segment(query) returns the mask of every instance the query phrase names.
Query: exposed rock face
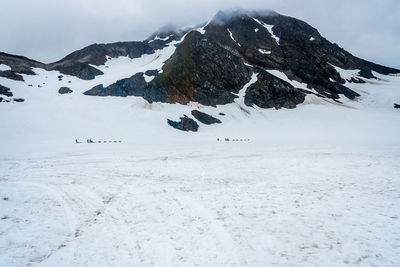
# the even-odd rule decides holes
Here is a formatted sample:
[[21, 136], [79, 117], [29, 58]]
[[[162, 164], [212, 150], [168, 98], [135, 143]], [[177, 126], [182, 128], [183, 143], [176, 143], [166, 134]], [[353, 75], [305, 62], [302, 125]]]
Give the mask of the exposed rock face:
[[150, 76], [154, 76], [158, 75], [159, 71], [157, 70], [149, 70], [145, 72], [145, 75]]
[[254, 104], [262, 108], [295, 108], [297, 104], [304, 102], [305, 98], [305, 94], [300, 90], [293, 87], [293, 86], [286, 82], [277, 78], [271, 74], [267, 72], [263, 71], [258, 76], [258, 80], [247, 89], [245, 97], [245, 103], [247, 106], [251, 106]]
[[105, 88], [101, 85], [96, 86], [90, 90], [84, 93], [85, 95], [104, 96], [118, 96], [122, 97], [131, 96], [143, 96], [145, 90], [148, 84], [144, 81], [143, 73], [138, 73], [129, 78], [120, 80], [113, 84]]
[[209, 125], [218, 123], [222, 123], [219, 119], [215, 118], [212, 116], [205, 113], [201, 112], [197, 110], [193, 110], [191, 113], [196, 119], [204, 124]]
[[394, 108], [399, 109], [400, 109], [400, 104], [394, 104]]
[[199, 126], [194, 120], [189, 118], [185, 115], [183, 116], [185, 117], [181, 117], [179, 122], [173, 121], [168, 119], [167, 121], [169, 125], [176, 129], [184, 131], [188, 131], [197, 132], [199, 127]]
[[238, 55], [236, 55], [229, 49], [224, 48], [212, 39], [208, 39], [197, 31], [193, 31], [187, 35], [185, 39], [177, 48], [174, 54], [167, 64], [163, 68], [164, 72], [157, 76], [155, 80], [155, 87], [163, 88], [166, 92], [168, 102], [185, 104], [191, 101], [195, 101], [205, 105], [213, 105], [231, 103], [236, 97], [232, 93], [237, 93], [250, 79], [251, 70], [244, 63], [243, 59]]
[[24, 102], [25, 100], [21, 98], [14, 98], [13, 100], [16, 102]]
[[62, 73], [78, 77], [79, 78], [85, 80], [93, 80], [95, 77], [103, 74], [103, 72], [89, 65], [89, 64], [77, 62], [66, 62], [68, 63], [59, 64], [55, 64], [50, 67], [50, 69], [59, 71]]
[[4, 86], [0, 85], [0, 95], [3, 95], [8, 97], [12, 97], [13, 95], [13, 94], [10, 90], [10, 89]]
[[166, 102], [166, 96], [162, 90], [155, 90], [151, 88], [149, 84], [147, 84], [143, 76], [143, 73], [138, 73], [129, 78], [120, 80], [113, 84], [105, 88], [101, 85], [96, 86], [90, 90], [85, 92], [84, 95], [97, 96], [118, 96], [122, 97], [133, 96], [140, 96], [147, 100], [151, 103], [154, 101]]
[[19, 81], [23, 81], [23, 76], [20, 74], [32, 75], [36, 75], [31, 68], [45, 68], [45, 64], [29, 59], [25, 57], [12, 55], [0, 52], [0, 63], [9, 66], [12, 70], [0, 71], [0, 77], [5, 77], [5, 78]]
[[67, 87], [61, 87], [58, 91], [59, 94], [68, 94], [73, 92], [74, 91]]

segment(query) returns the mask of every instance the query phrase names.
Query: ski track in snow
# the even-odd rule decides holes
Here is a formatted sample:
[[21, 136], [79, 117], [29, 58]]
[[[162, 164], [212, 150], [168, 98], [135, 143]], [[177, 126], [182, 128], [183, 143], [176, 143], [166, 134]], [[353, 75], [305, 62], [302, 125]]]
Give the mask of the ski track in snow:
[[4, 266], [24, 265], [55, 266], [261, 266], [269, 265], [284, 266], [293, 264], [305, 266], [325, 266], [350, 264], [395, 266], [400, 259], [397, 252], [399, 231], [398, 197], [400, 192], [399, 176], [400, 172], [399, 155], [390, 151], [367, 153], [336, 151], [327, 152], [315, 150], [258, 150], [256, 154], [244, 153], [223, 144], [211, 154], [198, 154], [194, 157], [180, 149], [173, 154], [156, 153], [159, 157], [151, 158], [126, 151], [115, 158], [114, 154], [61, 156], [56, 158], [2, 161], [1, 197], [7, 196], [9, 200], [1, 200], [1, 213], [0, 232], [0, 263]]

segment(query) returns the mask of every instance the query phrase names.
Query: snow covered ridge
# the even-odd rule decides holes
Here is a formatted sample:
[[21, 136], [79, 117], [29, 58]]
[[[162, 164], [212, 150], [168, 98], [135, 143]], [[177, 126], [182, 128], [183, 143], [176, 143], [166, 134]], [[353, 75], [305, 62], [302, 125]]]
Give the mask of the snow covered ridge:
[[162, 38], [157, 35], [156, 36], [155, 38], [149, 41], [149, 43], [153, 42], [157, 40], [166, 41], [171, 37], [174, 35], [172, 34], [168, 36], [167, 36], [163, 38]]

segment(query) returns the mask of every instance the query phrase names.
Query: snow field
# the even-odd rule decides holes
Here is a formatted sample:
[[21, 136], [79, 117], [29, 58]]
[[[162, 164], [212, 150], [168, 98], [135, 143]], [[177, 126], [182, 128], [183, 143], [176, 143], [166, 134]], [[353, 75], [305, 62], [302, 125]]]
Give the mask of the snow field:
[[[326, 101], [314, 95], [307, 96], [306, 101], [295, 109], [269, 110], [245, 106], [243, 100], [246, 89], [257, 80], [257, 74], [253, 74], [251, 80], [239, 93], [235, 103], [209, 108], [193, 102], [186, 106], [147, 102], [139, 97], [92, 97], [81, 94], [99, 83], [106, 85], [148, 69], [159, 69], [175, 48], [171, 45], [155, 54], [136, 59], [121, 58], [109, 60], [102, 69], [106, 74], [91, 81], [84, 81], [65, 75], [62, 81], [58, 81], [58, 73], [34, 69], [38, 76], [24, 76], [26, 83], [0, 79], [0, 84], [11, 88], [16, 97], [26, 98], [24, 103], [3, 103], [0, 107], [1, 120], [0, 145], [0, 266], [291, 266], [397, 266], [400, 261], [399, 219], [400, 169], [399, 111], [392, 104], [400, 102], [399, 77], [374, 74], [381, 80], [366, 80], [366, 84], [346, 84], [361, 95], [355, 102], [341, 97], [342, 105]], [[219, 118], [223, 124], [209, 126], [201, 125], [198, 133], [180, 132], [167, 125], [166, 119], [176, 119], [197, 109]], [[122, 143], [93, 144], [74, 144], [76, 140], [122, 140]], [[306, 90], [306, 85], [291, 81], [281, 72], [268, 70], [274, 75]], [[250, 138], [249, 142], [216, 142], [217, 138]], [[351, 79], [358, 70], [338, 70], [344, 79]], [[74, 92], [65, 96], [56, 93], [61, 86], [69, 86]]]

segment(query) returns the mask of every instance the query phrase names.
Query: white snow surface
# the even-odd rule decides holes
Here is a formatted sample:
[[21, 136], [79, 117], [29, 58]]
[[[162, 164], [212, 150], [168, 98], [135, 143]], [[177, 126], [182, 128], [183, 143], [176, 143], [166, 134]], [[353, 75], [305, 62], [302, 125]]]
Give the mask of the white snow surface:
[[273, 29], [274, 25], [269, 25], [264, 22], [257, 19], [253, 18], [256, 22], [268, 30], [268, 31], [271, 35], [274, 40], [275, 38], [275, 40], [279, 46], [280, 43], [280, 38], [275, 35], [272, 29]]
[[[345, 101], [345, 105], [333, 104], [311, 95], [295, 109], [268, 110], [244, 105], [244, 93], [258, 78], [254, 73], [233, 104], [208, 108], [197, 103], [186, 105], [155, 103], [151, 104], [139, 97], [102, 97], [84, 96], [83, 92], [100, 83], [107, 84], [145, 70], [157, 68], [174, 49], [173, 44], [154, 55], [146, 55], [139, 59], [111, 58], [102, 69], [106, 74], [91, 81], [85, 81], [66, 75], [58, 82], [59, 72], [35, 69], [36, 76], [24, 75], [25, 83], [0, 78], [0, 84], [11, 88], [15, 96], [25, 98], [25, 103], [1, 103], [0, 160], [0, 266], [344, 266], [348, 265], [371, 266], [398, 266], [400, 241], [400, 138], [400, 112], [393, 108], [393, 103], [400, 102], [400, 77], [375, 74], [380, 80], [369, 80], [364, 84], [346, 84], [361, 95], [356, 101]], [[166, 118], [175, 120], [194, 109], [198, 109], [220, 119], [222, 124], [208, 126], [201, 124], [198, 133], [180, 132], [167, 125]], [[82, 141], [90, 138], [95, 141], [123, 141], [119, 143], [75, 144], [75, 139]], [[62, 96], [56, 92], [62, 86], [69, 86], [75, 92]], [[251, 139], [247, 141], [217, 142], [226, 137], [231, 139]], [[283, 73], [271, 70], [272, 74], [288, 80]]]
[[350, 81], [352, 77], [353, 78], [357, 78], [364, 79], [357, 74], [361, 71], [358, 69], [352, 69], [346, 70], [336, 66], [332, 64], [329, 64], [334, 67], [336, 71], [340, 74], [341, 77], [347, 81]]
[[205, 29], [209, 24], [211, 21], [212, 20], [208, 21], [205, 25], [200, 28], [197, 29], [195, 29], [203, 35], [205, 34], [206, 30]]
[[230, 38], [237, 44], [239, 45], [237, 46], [241, 46], [235, 39], [233, 36], [233, 35], [229, 28], [227, 28], [228, 33], [230, 34]]
[[267, 55], [271, 54], [271, 51], [270, 51], [263, 49], [258, 49], [258, 51], [262, 54], [267, 54]]
[[158, 36], [157, 34], [154, 38], [154, 39], [149, 41], [148, 43], [149, 43], [153, 42], [157, 40], [166, 41], [171, 37], [174, 35], [172, 34], [163, 38]]
[[268, 70], [266, 71], [273, 75], [282, 80], [287, 82], [293, 86], [293, 87], [302, 89], [318, 94], [318, 92], [314, 89], [309, 89], [305, 83], [301, 83], [297, 81], [293, 80], [290, 80], [284, 72], [277, 70]]
[[0, 64], [0, 71], [7, 71], [12, 69], [7, 65], [3, 64], [2, 64]]

